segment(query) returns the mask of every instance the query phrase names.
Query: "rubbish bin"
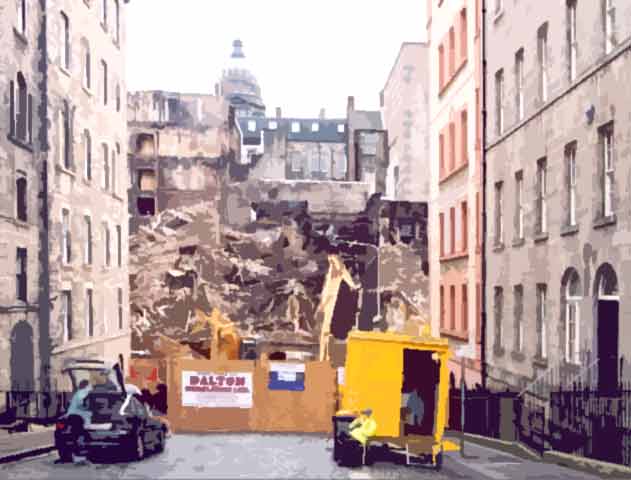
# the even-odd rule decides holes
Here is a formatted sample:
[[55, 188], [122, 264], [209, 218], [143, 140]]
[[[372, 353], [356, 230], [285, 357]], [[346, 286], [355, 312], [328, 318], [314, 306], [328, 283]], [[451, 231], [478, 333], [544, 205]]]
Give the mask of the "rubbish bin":
[[358, 417], [350, 414], [339, 414], [332, 417], [334, 442], [333, 453], [334, 461], [338, 462], [342, 459], [345, 443], [341, 436], [342, 432], [348, 433], [350, 423]]

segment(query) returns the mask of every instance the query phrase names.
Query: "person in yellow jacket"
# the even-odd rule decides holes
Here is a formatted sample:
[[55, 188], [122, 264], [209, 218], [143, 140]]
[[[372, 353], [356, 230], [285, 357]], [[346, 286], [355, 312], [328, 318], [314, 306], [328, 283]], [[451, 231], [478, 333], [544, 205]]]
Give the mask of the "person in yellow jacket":
[[365, 446], [367, 442], [375, 433], [377, 429], [377, 424], [372, 415], [372, 409], [366, 409], [361, 412], [361, 415], [352, 422], [349, 426], [350, 436], [364, 446]]

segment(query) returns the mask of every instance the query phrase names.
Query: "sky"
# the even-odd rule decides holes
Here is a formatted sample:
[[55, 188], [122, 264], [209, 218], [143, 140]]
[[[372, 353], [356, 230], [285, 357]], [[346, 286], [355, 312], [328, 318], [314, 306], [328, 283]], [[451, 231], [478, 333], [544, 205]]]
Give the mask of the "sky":
[[354, 96], [356, 108], [362, 110], [379, 110], [379, 93], [384, 86], [402, 43], [425, 41], [425, 0], [187, 0], [132, 0], [126, 6], [127, 52], [126, 72], [129, 91], [144, 90], [162, 90], [187, 93], [214, 93], [214, 87], [232, 51], [232, 42], [236, 37], [242, 39], [244, 52], [253, 73], [258, 79], [268, 116], [274, 116], [276, 107], [280, 106], [284, 117], [316, 117], [324, 107], [328, 118], [345, 117], [347, 96]]

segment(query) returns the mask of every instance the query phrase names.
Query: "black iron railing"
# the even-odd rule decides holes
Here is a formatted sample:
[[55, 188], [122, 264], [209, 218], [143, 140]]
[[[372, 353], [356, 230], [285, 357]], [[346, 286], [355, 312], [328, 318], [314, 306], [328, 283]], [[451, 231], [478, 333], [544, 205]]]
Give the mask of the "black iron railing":
[[0, 396], [4, 401], [0, 400], [0, 425], [4, 425], [21, 420], [30, 422], [41, 423], [51, 423], [66, 411], [71, 398], [71, 392], [59, 391], [53, 391], [47, 392], [28, 390], [13, 390], [9, 391], [0, 391]]

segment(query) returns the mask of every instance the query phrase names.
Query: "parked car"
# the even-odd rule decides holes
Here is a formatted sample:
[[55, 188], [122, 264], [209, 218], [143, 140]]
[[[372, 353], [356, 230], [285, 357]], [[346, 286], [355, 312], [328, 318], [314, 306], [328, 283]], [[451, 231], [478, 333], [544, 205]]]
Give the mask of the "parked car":
[[106, 451], [112, 455], [118, 453], [131, 454], [134, 459], [141, 460], [149, 451], [160, 452], [164, 450], [169, 428], [166, 423], [152, 414], [151, 410], [141, 399], [140, 391], [135, 385], [124, 384], [122, 371], [119, 365], [102, 361], [88, 360], [73, 360], [63, 370], [70, 377], [75, 393], [81, 385], [88, 383], [88, 392], [83, 404], [86, 409], [84, 416], [66, 413], [57, 420], [55, 432], [55, 445], [62, 461], [72, 461], [74, 454], [93, 456]]

